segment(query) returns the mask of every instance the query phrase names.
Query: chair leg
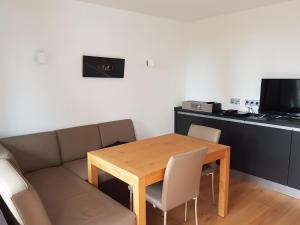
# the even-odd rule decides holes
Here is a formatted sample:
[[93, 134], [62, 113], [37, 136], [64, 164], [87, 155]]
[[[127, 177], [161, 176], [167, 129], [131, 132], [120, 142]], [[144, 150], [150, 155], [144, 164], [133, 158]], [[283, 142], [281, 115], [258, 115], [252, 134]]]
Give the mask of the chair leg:
[[187, 209], [188, 203], [186, 201], [185, 206], [185, 217], [184, 222], [187, 222]]
[[164, 212], [164, 225], [167, 225], [167, 212]]
[[212, 172], [211, 175], [211, 184], [212, 198], [214, 204], [215, 202], [215, 194], [214, 179], [214, 172]]
[[133, 194], [131, 190], [130, 193], [130, 210], [133, 211]]
[[198, 198], [193, 199], [195, 200], [195, 221], [196, 225], [198, 225]]

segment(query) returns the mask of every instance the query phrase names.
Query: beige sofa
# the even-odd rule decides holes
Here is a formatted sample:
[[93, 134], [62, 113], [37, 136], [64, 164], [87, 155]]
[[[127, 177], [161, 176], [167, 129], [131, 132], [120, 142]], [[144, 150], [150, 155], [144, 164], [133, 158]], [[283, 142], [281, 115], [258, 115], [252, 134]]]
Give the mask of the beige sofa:
[[[86, 156], [88, 151], [99, 149], [113, 144], [117, 142], [130, 142], [136, 140], [134, 129], [131, 120], [120, 120], [111, 122], [65, 129], [49, 132], [0, 139], [0, 194], [5, 203], [17, 222], [22, 225], [135, 225], [135, 215], [129, 210], [87, 183], [87, 163]], [[101, 181], [112, 179], [110, 175], [100, 172]]]

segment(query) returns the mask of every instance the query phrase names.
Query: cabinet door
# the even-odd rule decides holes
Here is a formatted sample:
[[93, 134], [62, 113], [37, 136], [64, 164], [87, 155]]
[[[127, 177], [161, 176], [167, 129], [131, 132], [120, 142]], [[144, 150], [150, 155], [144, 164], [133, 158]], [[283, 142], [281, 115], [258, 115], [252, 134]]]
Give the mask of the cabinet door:
[[291, 151], [290, 160], [289, 174], [288, 183], [289, 186], [295, 188], [300, 189], [300, 132], [293, 132], [292, 137]]
[[240, 170], [242, 163], [243, 154], [242, 153], [243, 145], [245, 137], [244, 130], [244, 124], [241, 122], [224, 121], [220, 120], [219, 122], [218, 120], [218, 127], [216, 127], [222, 131], [220, 140], [220, 144], [222, 144], [227, 145], [231, 147], [231, 154], [230, 167], [234, 169]]
[[244, 172], [263, 178], [282, 184], [287, 185], [289, 162], [290, 150], [291, 136], [292, 132], [288, 130], [279, 129], [273, 128], [254, 125], [245, 124], [244, 134], [245, 136], [244, 143], [242, 143], [241, 154], [242, 155], [239, 169]]

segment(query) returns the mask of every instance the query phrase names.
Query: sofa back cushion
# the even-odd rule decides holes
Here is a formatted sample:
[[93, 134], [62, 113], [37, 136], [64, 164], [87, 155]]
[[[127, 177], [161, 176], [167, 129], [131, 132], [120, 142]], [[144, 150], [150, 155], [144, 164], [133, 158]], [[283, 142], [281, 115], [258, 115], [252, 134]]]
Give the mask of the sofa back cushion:
[[89, 151], [96, 150], [102, 148], [102, 146], [98, 128], [97, 125], [89, 125], [59, 130], [57, 132], [61, 153], [62, 161], [65, 162], [80, 159], [87, 157], [87, 152]]
[[136, 138], [132, 120], [128, 119], [124, 120], [122, 120], [103, 123], [99, 124], [99, 129], [103, 147], [106, 147], [113, 144], [117, 142], [131, 142], [136, 140]]
[[17, 161], [23, 173], [25, 173], [44, 168], [61, 165], [60, 155], [57, 140], [55, 132], [45, 132], [42, 133], [13, 137], [1, 139], [0, 142], [10, 151]]
[[0, 194], [9, 209], [16, 220], [20, 225], [28, 225], [26, 224], [35, 225], [51, 225], [50, 221], [43, 205], [38, 195], [34, 189], [28, 183], [22, 175], [13, 167], [9, 161], [4, 159], [0, 159]]

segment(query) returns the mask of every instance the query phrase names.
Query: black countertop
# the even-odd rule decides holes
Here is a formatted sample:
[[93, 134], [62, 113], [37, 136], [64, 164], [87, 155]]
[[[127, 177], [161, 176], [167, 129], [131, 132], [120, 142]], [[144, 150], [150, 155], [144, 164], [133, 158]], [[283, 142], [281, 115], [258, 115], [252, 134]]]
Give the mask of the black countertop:
[[223, 111], [216, 113], [208, 113], [190, 110], [182, 109], [182, 107], [175, 107], [174, 110], [177, 111], [203, 115], [204, 115], [223, 118], [230, 119], [238, 120], [247, 122], [252, 122], [266, 124], [281, 126], [293, 128], [299, 128], [300, 130], [300, 117], [299, 119], [287, 118], [275, 118], [259, 117], [258, 118], [259, 114], [249, 114], [251, 115], [247, 117], [243, 117], [231, 116], [223, 115]]

